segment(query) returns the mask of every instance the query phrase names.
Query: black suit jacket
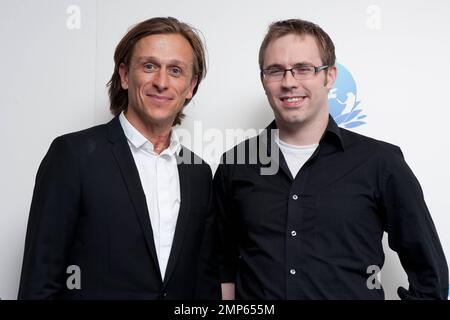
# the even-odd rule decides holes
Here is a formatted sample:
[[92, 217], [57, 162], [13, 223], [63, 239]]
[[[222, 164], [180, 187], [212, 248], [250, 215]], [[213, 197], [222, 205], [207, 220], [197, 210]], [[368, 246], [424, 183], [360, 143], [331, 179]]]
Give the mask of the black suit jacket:
[[[118, 117], [106, 124], [59, 137], [54, 140], [38, 170], [28, 224], [18, 299], [45, 299], [49, 298], [72, 299], [220, 299], [220, 291], [217, 261], [215, 254], [215, 225], [211, 207], [211, 168], [183, 146], [180, 155], [185, 161], [178, 165], [180, 182], [181, 202], [174, 238], [164, 281], [160, 273], [146, 201], [153, 201], [145, 198], [136, 166]], [[79, 266], [81, 273], [81, 289], [68, 289], [66, 281], [73, 273], [66, 269], [71, 265]]]

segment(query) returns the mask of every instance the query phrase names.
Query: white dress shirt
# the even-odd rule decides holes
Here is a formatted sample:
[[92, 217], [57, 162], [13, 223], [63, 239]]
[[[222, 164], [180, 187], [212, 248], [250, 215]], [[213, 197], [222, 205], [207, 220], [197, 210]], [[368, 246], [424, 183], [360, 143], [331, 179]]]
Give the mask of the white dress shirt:
[[159, 154], [155, 153], [153, 148], [153, 144], [149, 141], [135, 128], [131, 124], [122, 112], [119, 117], [120, 122], [128, 141], [129, 146], [139, 173], [140, 179], [145, 195], [152, 228], [155, 246], [162, 278], [164, 279], [166, 269], [173, 241], [180, 205], [180, 187], [178, 170], [176, 156], [181, 150], [181, 145], [175, 132], [172, 129], [169, 147]]

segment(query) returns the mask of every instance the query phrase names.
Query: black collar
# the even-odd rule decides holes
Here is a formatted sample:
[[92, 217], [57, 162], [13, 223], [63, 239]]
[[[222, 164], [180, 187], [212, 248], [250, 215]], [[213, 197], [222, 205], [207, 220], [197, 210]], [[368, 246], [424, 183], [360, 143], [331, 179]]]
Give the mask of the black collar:
[[[332, 116], [330, 114], [329, 116], [328, 123], [326, 128], [320, 140], [319, 144], [321, 144], [323, 140], [328, 139], [336, 144], [343, 150], [344, 150], [344, 142], [341, 134], [341, 130], [334, 120]], [[270, 151], [270, 146], [271, 140], [269, 135], [271, 130], [273, 129], [277, 129], [276, 121], [274, 119], [266, 128], [268, 136], [267, 135], [268, 146]]]

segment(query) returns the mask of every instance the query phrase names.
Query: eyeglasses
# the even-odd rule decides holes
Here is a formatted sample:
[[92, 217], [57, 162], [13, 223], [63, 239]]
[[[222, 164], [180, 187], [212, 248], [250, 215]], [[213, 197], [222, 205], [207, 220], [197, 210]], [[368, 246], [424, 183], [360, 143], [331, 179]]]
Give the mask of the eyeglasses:
[[277, 82], [283, 80], [284, 77], [287, 71], [290, 71], [293, 77], [297, 80], [307, 80], [312, 78], [319, 72], [328, 68], [328, 65], [320, 66], [317, 67], [308, 65], [301, 65], [288, 69], [284, 69], [276, 67], [272, 67], [267, 69], [261, 70], [261, 75], [265, 81], [270, 82]]

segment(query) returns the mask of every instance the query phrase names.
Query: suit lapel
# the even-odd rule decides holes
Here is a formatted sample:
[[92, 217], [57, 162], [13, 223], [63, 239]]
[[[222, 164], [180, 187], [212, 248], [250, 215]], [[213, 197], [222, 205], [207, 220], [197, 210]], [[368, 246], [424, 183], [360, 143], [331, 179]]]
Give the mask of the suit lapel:
[[164, 279], [163, 290], [167, 285], [169, 279], [172, 274], [183, 245], [185, 232], [189, 221], [190, 193], [191, 187], [190, 189], [189, 168], [190, 164], [186, 164], [180, 160], [183, 159], [183, 152], [191, 152], [183, 147], [178, 157], [178, 170], [180, 182], [180, 194], [181, 198], [179, 214], [178, 215], [174, 237]]
[[161, 274], [159, 267], [154, 241], [153, 234], [146, 202], [145, 195], [140, 181], [139, 174], [124, 133], [117, 116], [109, 124], [109, 139], [112, 144], [112, 152], [120, 168], [121, 173], [128, 191], [129, 196], [133, 205], [145, 239], [147, 247], [156, 268], [159, 272], [159, 277], [162, 282]]

